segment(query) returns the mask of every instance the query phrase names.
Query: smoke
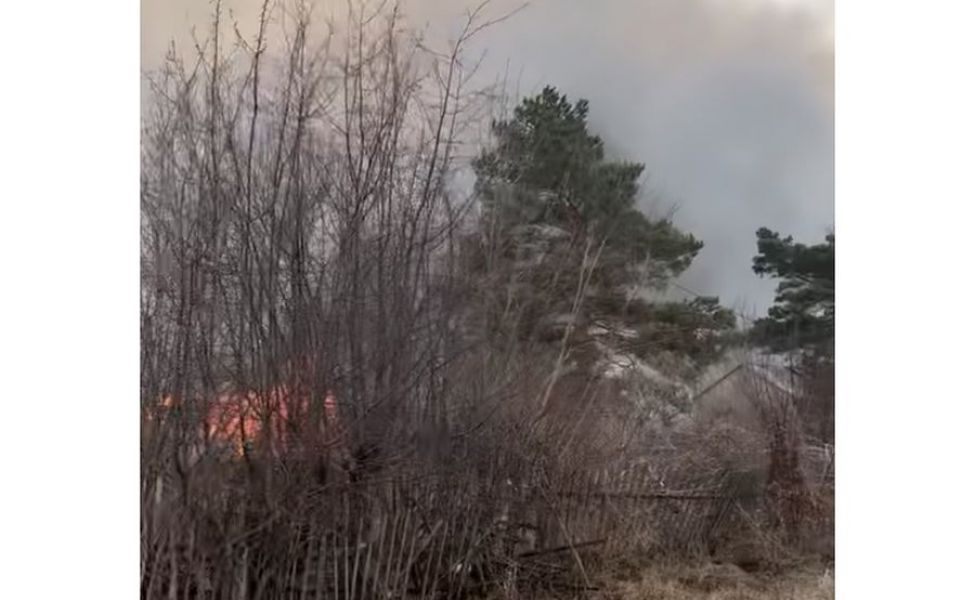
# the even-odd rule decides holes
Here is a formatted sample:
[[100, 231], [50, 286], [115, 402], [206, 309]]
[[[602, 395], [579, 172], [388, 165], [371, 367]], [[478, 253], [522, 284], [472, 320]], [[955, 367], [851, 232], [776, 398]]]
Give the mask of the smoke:
[[[551, 83], [572, 98], [590, 99], [592, 129], [604, 137], [611, 154], [646, 163], [644, 207], [660, 214], [675, 206], [674, 221], [704, 241], [706, 246], [681, 282], [685, 287], [709, 295], [720, 295], [724, 303], [748, 312], [763, 313], [773, 299], [774, 282], [759, 279], [749, 268], [755, 251], [755, 231], [763, 225], [806, 242], [819, 242], [833, 225], [833, 5], [827, 0], [535, 0], [515, 16], [481, 34], [474, 52], [487, 51], [479, 72], [485, 82], [506, 72], [509, 89], [528, 95]], [[143, 66], [151, 66], [164, 51], [169, 38], [185, 33], [190, 25], [205, 28], [208, 4], [197, 0], [143, 0]], [[406, 1], [406, 15], [434, 32], [456, 30], [465, 2]], [[245, 24], [257, 15], [259, 0], [225, 2]], [[518, 0], [496, 0], [486, 10], [496, 17], [520, 6]]]

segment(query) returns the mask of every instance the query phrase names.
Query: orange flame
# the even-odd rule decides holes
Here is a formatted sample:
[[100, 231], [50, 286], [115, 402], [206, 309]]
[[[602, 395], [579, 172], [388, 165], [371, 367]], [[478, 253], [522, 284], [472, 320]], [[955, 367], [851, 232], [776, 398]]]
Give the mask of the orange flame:
[[[203, 422], [206, 440], [229, 446], [237, 456], [242, 456], [246, 445], [252, 444], [263, 438], [273, 440], [272, 452], [280, 452], [289, 429], [298, 427], [303, 418], [311, 412], [312, 405], [310, 393], [292, 393], [287, 386], [278, 386], [263, 394], [253, 391], [242, 393], [224, 393], [207, 403], [205, 418]], [[337, 440], [339, 429], [338, 405], [334, 394], [328, 391], [322, 401], [324, 422], [317, 433], [332, 434], [327, 436]], [[162, 408], [172, 409], [177, 402], [172, 396], [164, 396], [160, 402]], [[296, 414], [289, 420], [289, 406]]]

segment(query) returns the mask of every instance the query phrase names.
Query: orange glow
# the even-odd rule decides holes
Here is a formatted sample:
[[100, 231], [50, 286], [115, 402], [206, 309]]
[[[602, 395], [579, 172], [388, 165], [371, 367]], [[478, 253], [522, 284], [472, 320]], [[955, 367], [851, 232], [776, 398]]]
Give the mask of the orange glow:
[[[207, 404], [206, 417], [201, 424], [204, 428], [206, 441], [229, 445], [237, 456], [243, 456], [245, 446], [263, 439], [270, 439], [272, 452], [276, 454], [281, 451], [286, 440], [290, 440], [289, 429], [309, 433], [307, 426], [310, 422], [304, 417], [311, 412], [312, 405], [309, 393], [291, 393], [287, 386], [278, 386], [263, 394], [253, 391], [242, 393], [223, 393]], [[336, 440], [340, 434], [337, 403], [334, 394], [327, 392], [323, 400], [324, 416], [323, 422], [314, 428], [313, 434], [325, 438], [327, 442]], [[165, 408], [172, 408], [176, 402], [170, 395], [161, 399], [160, 404]], [[289, 407], [296, 413], [289, 421]], [[270, 436], [264, 436], [266, 426], [269, 430]]]

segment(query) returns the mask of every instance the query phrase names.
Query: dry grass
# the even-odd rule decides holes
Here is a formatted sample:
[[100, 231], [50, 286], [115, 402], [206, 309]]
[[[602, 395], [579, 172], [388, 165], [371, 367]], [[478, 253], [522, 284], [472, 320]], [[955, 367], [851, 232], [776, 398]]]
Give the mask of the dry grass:
[[598, 596], [599, 600], [832, 600], [834, 596], [833, 570], [812, 562], [775, 573], [749, 574], [732, 565], [707, 564], [694, 566], [645, 565], [635, 570], [633, 565], [628, 565], [629, 578], [625, 573], [616, 573], [611, 579], [601, 582], [603, 589]]

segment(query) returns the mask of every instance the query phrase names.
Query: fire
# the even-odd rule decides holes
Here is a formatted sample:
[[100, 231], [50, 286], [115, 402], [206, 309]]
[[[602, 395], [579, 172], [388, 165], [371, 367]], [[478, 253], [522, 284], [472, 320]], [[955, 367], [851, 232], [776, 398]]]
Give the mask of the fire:
[[[294, 392], [286, 386], [280, 385], [263, 394], [255, 391], [240, 393], [224, 393], [207, 402], [205, 416], [201, 421], [206, 441], [230, 447], [236, 455], [242, 456], [247, 445], [255, 444], [263, 438], [271, 440], [272, 452], [279, 453], [292, 433], [303, 428], [307, 433], [311, 415], [314, 414], [311, 393]], [[330, 390], [322, 400], [322, 419], [312, 431], [328, 443], [338, 439], [340, 432], [337, 400]], [[177, 402], [172, 396], [164, 396], [159, 403], [166, 409], [172, 409]]]

